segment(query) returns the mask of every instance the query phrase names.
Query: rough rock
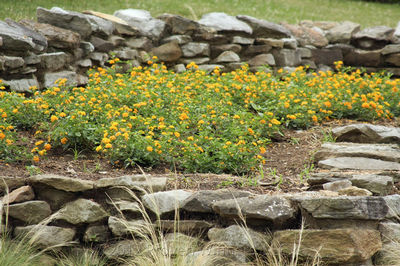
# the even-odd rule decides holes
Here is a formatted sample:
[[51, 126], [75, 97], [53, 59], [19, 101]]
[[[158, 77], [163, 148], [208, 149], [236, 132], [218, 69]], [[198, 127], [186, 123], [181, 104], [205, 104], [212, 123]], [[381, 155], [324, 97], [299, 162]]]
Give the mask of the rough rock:
[[163, 15], [157, 17], [157, 19], [159, 19], [165, 22], [171, 29], [172, 34], [182, 34], [182, 35], [186, 34], [190, 35], [192, 34], [199, 29], [199, 24], [195, 21], [188, 19], [178, 15], [168, 14], [161, 14]]
[[123, 200], [118, 200], [120, 201], [112, 201], [108, 202], [109, 204], [113, 206], [119, 211], [124, 213], [141, 214], [141, 208], [138, 202], [135, 202]]
[[151, 53], [155, 55], [160, 60], [163, 62], [174, 62], [178, 60], [182, 55], [182, 51], [179, 45], [175, 42], [171, 42], [164, 44], [156, 48], [152, 49]]
[[49, 203], [52, 210], [59, 210], [62, 205], [75, 199], [76, 195], [73, 193], [51, 188], [52, 187], [36, 186], [36, 191], [37, 197], [39, 200], [43, 200]]
[[258, 54], [267, 53], [271, 51], [272, 47], [268, 45], [264, 44], [265, 45], [251, 45], [244, 49], [243, 54], [245, 56], [257, 55]]
[[13, 218], [15, 218], [24, 222], [27, 224], [36, 224], [42, 221], [46, 218], [50, 216], [51, 212], [50, 206], [47, 202], [35, 200], [36, 201], [28, 201], [20, 203], [10, 205], [8, 211], [8, 215]]
[[2, 66], [3, 70], [9, 70], [19, 68], [24, 66], [24, 59], [20, 57], [8, 56], [0, 56], [0, 61], [2, 61]]
[[[242, 197], [242, 198], [219, 201], [212, 205], [213, 210], [221, 216], [237, 218], [243, 215], [246, 220], [265, 220], [272, 223], [276, 227], [282, 227], [286, 223], [294, 219], [297, 212], [297, 208], [293, 206], [289, 200], [281, 197], [265, 195], [256, 195], [258, 196]], [[239, 213], [238, 207], [241, 211]]]
[[378, 49], [383, 47], [388, 43], [390, 42], [393, 36], [394, 30], [395, 29], [385, 26], [374, 26], [376, 27], [372, 27], [366, 28], [356, 33], [353, 37], [353, 41], [357, 47], [364, 49]]
[[313, 218], [322, 219], [348, 219], [371, 220], [381, 220], [385, 218], [389, 211], [388, 205], [386, 201], [383, 197], [353, 197], [341, 196], [339, 197], [304, 198], [302, 199], [296, 198], [300, 203], [301, 208], [302, 208], [312, 215]]
[[54, 220], [63, 220], [69, 223], [73, 224], [90, 223], [102, 220], [109, 215], [106, 212], [99, 204], [87, 199], [80, 198], [72, 202], [65, 204], [63, 208], [58, 211], [55, 215]]
[[41, 61], [41, 67], [47, 70], [52, 71], [56, 71], [61, 69], [68, 64], [71, 58], [65, 53], [63, 52], [55, 52], [53, 53], [48, 53], [40, 54], [39, 57]]
[[361, 157], [338, 157], [336, 158], [331, 158], [319, 161], [318, 166], [325, 169], [331, 169], [333, 168], [343, 170], [347, 169], [360, 170], [387, 170], [396, 171], [400, 170], [400, 163], [384, 161], [380, 160]]
[[153, 212], [157, 214], [162, 215], [168, 214], [175, 211], [175, 209], [179, 209], [183, 206], [183, 202], [193, 194], [183, 190], [170, 190], [172, 191], [159, 192], [150, 194], [146, 194], [142, 197], [142, 201], [145, 207]]
[[372, 143], [393, 143], [395, 144], [400, 142], [400, 128], [389, 127], [377, 125], [367, 124], [354, 124], [346, 126], [337, 127], [332, 130], [332, 133], [338, 142], [349, 142]]
[[301, 243], [299, 253], [300, 256], [306, 256], [312, 258], [316, 256], [316, 251], [323, 262], [343, 265], [349, 263], [358, 263], [363, 262], [372, 257], [377, 251], [381, 249], [382, 245], [379, 232], [375, 230], [347, 229], [332, 229], [328, 230], [294, 230], [278, 231], [274, 233], [274, 242], [278, 243], [283, 253], [292, 254], [293, 250], [293, 245], [299, 242], [299, 238], [301, 237]]
[[212, 205], [219, 201], [238, 198], [247, 197], [251, 195], [251, 193], [246, 191], [230, 191], [226, 189], [219, 190], [204, 190], [198, 191], [185, 200], [182, 204], [182, 209], [189, 212], [208, 213], [212, 213]]
[[92, 43], [83, 41], [80, 43], [80, 47], [83, 51], [84, 56], [86, 56], [92, 53], [92, 51], [93, 53], [95, 49]]
[[301, 46], [312, 45], [316, 47], [320, 48], [324, 47], [328, 45], [328, 41], [323, 35], [323, 34], [319, 32], [314, 29], [297, 25], [292, 25], [285, 23], [282, 25], [289, 30], [293, 36], [297, 39]]
[[253, 31], [253, 36], [255, 36], [259, 38], [271, 38], [278, 39], [287, 38], [291, 36], [291, 33], [284, 27], [278, 24], [255, 18], [250, 16], [243, 15], [239, 15], [235, 17], [243, 21], [252, 27]]
[[163, 176], [136, 175], [135, 175], [128, 175], [115, 178], [104, 178], [97, 180], [95, 184], [97, 188], [122, 187], [125, 187], [129, 189], [141, 191], [144, 190], [155, 192], [165, 190], [166, 187], [167, 177]]
[[398, 145], [392, 144], [370, 144], [348, 143], [337, 142], [337, 143], [323, 143], [320, 149], [315, 155], [315, 160], [318, 161], [330, 158], [339, 157], [362, 157], [382, 160], [387, 161], [400, 162], [400, 149]]
[[252, 58], [248, 61], [248, 64], [251, 66], [262, 66], [266, 65], [270, 66], [274, 66], [276, 65], [274, 57], [272, 54], [260, 54]]
[[284, 41], [280, 39], [266, 38], [257, 38], [255, 41], [256, 44], [266, 44], [272, 46], [270, 47], [282, 49], [284, 46]]
[[42, 51], [47, 48], [47, 42], [45, 37], [38, 33], [24, 26], [9, 19], [6, 19], [6, 21], [0, 21], [0, 36], [2, 39], [2, 44], [1, 49], [15, 51], [23, 53], [27, 51], [34, 51], [38, 52]]
[[216, 29], [217, 31], [226, 32], [236, 32], [241, 33], [252, 34], [253, 32], [252, 28], [247, 24], [242, 21], [239, 20], [234, 17], [221, 12], [211, 12], [213, 13], [208, 13], [203, 15], [202, 17], [198, 22], [202, 25]]
[[121, 49], [112, 51], [111, 53], [115, 55], [115, 57], [120, 59], [123, 60], [130, 60], [137, 59], [139, 58], [139, 54], [137, 50], [127, 48], [123, 48]]
[[83, 240], [86, 242], [97, 242], [95, 243], [102, 242], [106, 242], [108, 239], [110, 235], [109, 230], [108, 232], [108, 227], [103, 225], [91, 225], [87, 227], [83, 236]]
[[242, 50], [242, 47], [240, 45], [236, 44], [223, 44], [221, 45], [213, 45], [210, 47], [211, 51], [211, 57], [215, 58], [216, 57], [222, 53], [226, 51], [231, 51], [237, 54]]
[[69, 192], [80, 192], [93, 189], [93, 183], [92, 181], [84, 180], [62, 176], [50, 174], [45, 174], [43, 175], [37, 175], [30, 177], [29, 181], [33, 184], [40, 184], [49, 186], [59, 190], [61, 190]]
[[15, 203], [23, 202], [27, 201], [32, 200], [35, 198], [35, 195], [33, 190], [31, 186], [23, 186], [12, 191], [8, 194], [7, 194], [3, 197], [2, 202], [5, 205]]
[[121, 241], [111, 244], [107, 245], [103, 248], [103, 252], [105, 256], [109, 259], [117, 260], [121, 260], [121, 259], [133, 257], [138, 254], [145, 250], [147, 246], [145, 240], [121, 240]]
[[55, 83], [60, 79], [65, 79], [68, 81], [64, 84], [67, 86], [74, 86], [78, 85], [77, 77], [78, 77], [77, 73], [73, 71], [61, 71], [57, 72], [45, 73], [44, 78], [43, 86], [46, 88], [50, 88], [58, 85]]
[[201, 43], [191, 42], [186, 44], [181, 46], [181, 47], [183, 54], [184, 57], [188, 57], [205, 56], [209, 56], [210, 54], [210, 48], [208, 43]]
[[105, 62], [109, 59], [109, 55], [106, 53], [98, 52], [94, 52], [89, 55], [89, 58], [98, 65], [101, 66], [103, 66]]
[[396, 53], [400, 53], [400, 44], [388, 44], [390, 45], [386, 45], [381, 51], [381, 54], [384, 55], [392, 54]]
[[20, 227], [16, 227], [14, 230], [14, 235], [24, 237], [27, 235], [32, 239], [37, 246], [42, 249], [56, 246], [65, 245], [69, 244], [74, 238], [76, 232], [75, 229], [58, 227], [54, 226], [38, 225], [30, 225], [32, 226]]
[[234, 36], [232, 40], [232, 43], [235, 44], [246, 45], [250, 45], [254, 43], [255, 39], [251, 38], [248, 38], [240, 36]]
[[173, 232], [175, 233], [171, 233], [165, 234], [164, 238], [165, 244], [167, 249], [170, 254], [178, 255], [182, 255], [182, 251], [185, 250], [191, 251], [191, 250], [195, 251], [200, 249], [199, 246], [203, 245], [203, 241], [199, 238], [183, 234], [179, 232]]
[[184, 64], [178, 64], [174, 66], [174, 69], [175, 73], [182, 73], [186, 71], [186, 68]]
[[81, 13], [72, 11], [68, 11], [58, 7], [54, 7], [49, 10], [44, 8], [38, 7], [37, 10], [37, 16], [38, 22], [43, 23], [49, 24], [55, 26], [73, 31], [79, 33], [84, 40], [92, 34], [98, 34], [103, 37], [111, 35], [114, 29], [112, 22], [102, 19], [102, 18], [90, 15], [85, 15]]
[[312, 58], [316, 65], [322, 64], [324, 65], [333, 66], [335, 61], [336, 62], [345, 60], [343, 58], [342, 50], [333, 48], [329, 49], [326, 48], [322, 49], [313, 49], [311, 50], [312, 56]]
[[90, 44], [91, 42], [95, 48], [95, 50], [99, 52], [103, 52], [107, 53], [113, 49], [115, 48], [113, 43], [107, 40], [105, 40], [101, 38], [95, 36], [91, 36], [90, 40]]
[[27, 52], [29, 53], [23, 58], [26, 65], [35, 65], [40, 63], [40, 59], [39, 56], [31, 52]]
[[136, 38], [137, 37], [133, 37], [126, 40], [126, 45], [131, 48], [136, 49], [142, 49], [146, 51], [150, 51], [153, 47], [153, 42], [152, 44], [151, 40], [146, 37], [142, 37]]
[[63, 49], [74, 49], [79, 47], [80, 39], [80, 35], [75, 32], [65, 29], [58, 27], [53, 26], [48, 24], [38, 23], [31, 20], [21, 20], [20, 23], [27, 27], [31, 28], [31, 29], [36, 31], [44, 36], [47, 40], [48, 46]]
[[108, 219], [108, 226], [114, 236], [118, 237], [135, 234], [138, 230], [139, 229], [149, 227], [147, 226], [151, 226], [143, 220], [130, 220], [130, 221], [116, 217], [112, 216], [111, 215]]
[[284, 48], [291, 49], [296, 49], [298, 47], [298, 43], [297, 39], [293, 38], [282, 38], [284, 39], [280, 39], [282, 40], [284, 44]]
[[366, 189], [360, 188], [355, 186], [352, 186], [348, 187], [338, 190], [338, 194], [340, 195], [349, 196], [372, 196], [373, 194], [373, 193]]
[[79, 60], [76, 64], [81, 67], [84, 68], [89, 68], [93, 66], [93, 64], [91, 60], [89, 59], [82, 59], [84, 60]]
[[300, 56], [303, 60], [304, 58], [308, 59], [312, 58], [312, 50], [308, 48], [306, 48], [302, 47], [298, 49], [300, 54]]
[[358, 175], [353, 175], [350, 180], [352, 183], [354, 185], [361, 188], [367, 189], [373, 193], [377, 195], [385, 196], [386, 195], [390, 193], [393, 187], [394, 181], [393, 182], [393, 177], [381, 175], [369, 174], [362, 174]]
[[344, 56], [343, 60], [346, 65], [358, 66], [367, 67], [376, 67], [381, 65], [382, 63], [382, 59], [381, 55], [380, 50], [375, 50], [371, 51], [358, 49], [356, 49], [351, 52], [352, 53], [348, 53]]
[[138, 29], [141, 33], [141, 34], [154, 40], [160, 40], [163, 36], [165, 32], [166, 28], [166, 24], [163, 20], [153, 18], [149, 12], [144, 10], [136, 9], [124, 9], [115, 11], [114, 16], [118, 17], [122, 19], [132, 26]]
[[339, 180], [337, 181], [333, 181], [323, 184], [323, 189], [326, 190], [334, 191], [338, 191], [342, 189], [348, 188], [348, 187], [352, 186], [352, 182], [348, 180]]
[[395, 53], [397, 54], [391, 54], [389, 55], [385, 58], [385, 62], [391, 65], [396, 66], [400, 66], [400, 53]]
[[222, 53], [215, 59], [215, 63], [227, 63], [238, 62], [240, 61], [240, 57], [235, 53], [231, 51], [226, 51]]
[[249, 228], [247, 228], [237, 225], [233, 225], [226, 228], [213, 228], [208, 231], [208, 237], [211, 242], [216, 242], [223, 243], [229, 246], [241, 249], [248, 250], [267, 250], [269, 244], [271, 240], [271, 236], [267, 234], [263, 234], [255, 231]]
[[0, 176], [0, 195], [1, 195], [5, 194], [14, 189], [19, 187], [24, 186], [26, 181], [25, 178], [18, 177], [4, 176]]
[[214, 265], [245, 265], [250, 261], [248, 252], [241, 251], [236, 249], [228, 249], [206, 249], [199, 251], [187, 254], [185, 261], [186, 265], [201, 265], [204, 260], [204, 258], [210, 255], [214, 257], [213, 261]]
[[210, 62], [210, 58], [208, 57], [201, 57], [197, 58], [192, 58], [182, 59], [179, 61], [186, 65], [190, 64], [191, 63], [195, 63], [196, 65], [205, 64], [209, 63]]
[[385, 217], [386, 219], [395, 220], [399, 220], [400, 214], [400, 195], [396, 194], [392, 194], [394, 195], [390, 195], [382, 197], [388, 207], [388, 212], [386, 216]]
[[164, 231], [173, 232], [178, 232], [182, 233], [191, 234], [201, 232], [199, 233], [205, 232], [209, 229], [214, 226], [212, 223], [202, 220], [181, 220], [177, 221], [173, 220], [160, 220], [160, 221], [159, 225], [157, 222], [156, 226], [160, 225], [159, 228]]
[[169, 36], [161, 40], [161, 43], [165, 43], [174, 42], [180, 45], [188, 43], [192, 41], [192, 38], [188, 35], [171, 35], [173, 36]]
[[30, 88], [33, 87], [40, 88], [40, 86], [35, 76], [31, 77], [33, 78], [22, 79], [10, 80], [3, 80], [3, 83], [8, 86], [9, 86], [12, 91], [19, 92], [31, 92]]
[[375, 265], [396, 265], [398, 262], [397, 256], [398, 250], [398, 244], [400, 241], [400, 225], [396, 223], [390, 222], [383, 222], [379, 224], [379, 231], [381, 232], [382, 242], [383, 243], [382, 248], [374, 257], [374, 261]]
[[282, 49], [280, 50], [274, 50], [273, 53], [274, 58], [277, 66], [281, 67], [288, 66], [294, 67], [299, 65], [301, 61], [300, 53], [298, 51], [290, 49]]
[[344, 43], [349, 44], [351, 39], [354, 34], [360, 31], [360, 24], [348, 21], [345, 21], [334, 27], [330, 29], [326, 32], [325, 36], [329, 41], [331, 43]]

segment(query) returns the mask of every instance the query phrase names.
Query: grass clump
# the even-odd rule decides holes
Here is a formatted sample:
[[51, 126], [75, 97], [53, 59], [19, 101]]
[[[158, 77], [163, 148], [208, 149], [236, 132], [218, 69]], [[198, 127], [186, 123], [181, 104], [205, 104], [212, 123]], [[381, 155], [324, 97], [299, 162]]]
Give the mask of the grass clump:
[[[254, 171], [265, 161], [261, 154], [265, 152], [272, 136], [283, 126], [295, 128], [306, 128], [327, 120], [346, 118], [367, 121], [392, 118], [400, 114], [399, 80], [384, 74], [369, 74], [343, 67], [341, 61], [337, 65], [338, 72], [323, 72], [308, 74], [303, 67], [298, 67], [294, 73], [284, 75], [280, 70], [276, 76], [264, 72], [250, 73], [246, 67], [230, 73], [220, 73], [217, 68], [210, 75], [197, 69], [197, 65], [189, 64], [186, 72], [179, 74], [168, 71], [164, 65], [149, 61], [149, 67], [137, 67], [125, 74], [117, 73], [115, 66], [91, 71], [89, 83], [86, 88], [67, 88], [63, 85], [65, 80], [60, 81], [59, 86], [43, 91], [34, 91], [33, 97], [6, 91], [0, 91], [0, 146], [11, 147], [15, 142], [18, 131], [29, 129], [35, 131], [36, 144], [31, 153], [35, 161], [54, 148], [81, 150], [92, 150], [109, 159], [112, 164], [128, 166], [137, 164], [143, 166], [170, 165], [187, 172], [204, 172], [244, 174]], [[10, 152], [5, 148], [0, 150], [0, 159], [10, 158]]]

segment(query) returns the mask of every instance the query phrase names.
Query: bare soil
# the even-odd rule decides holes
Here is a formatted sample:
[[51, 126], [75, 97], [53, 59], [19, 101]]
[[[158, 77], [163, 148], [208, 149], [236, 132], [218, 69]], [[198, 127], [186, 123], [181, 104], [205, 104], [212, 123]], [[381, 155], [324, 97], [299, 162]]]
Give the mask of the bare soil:
[[[241, 177], [229, 175], [203, 174], [185, 174], [171, 171], [168, 167], [159, 167], [151, 169], [113, 167], [108, 161], [93, 154], [81, 154], [74, 156], [72, 152], [53, 151], [32, 167], [22, 163], [11, 163], [7, 164], [0, 162], [0, 176], [28, 177], [34, 174], [55, 174], [90, 180], [97, 180], [101, 178], [144, 173], [149, 174], [166, 174], [170, 176], [168, 183], [168, 189], [187, 189], [194, 190], [215, 189], [229, 187], [265, 194], [284, 192], [295, 192], [307, 189], [306, 179], [309, 174], [318, 170], [313, 161], [313, 155], [324, 141], [330, 138], [330, 129], [338, 126], [358, 122], [347, 120], [339, 120], [316, 126], [306, 130], [285, 129], [282, 133], [273, 138], [273, 142], [269, 145], [265, 154], [266, 163], [258, 175], [247, 177]], [[376, 124], [391, 126], [400, 126], [400, 119], [398, 118], [392, 121], [374, 122]], [[35, 139], [31, 138], [30, 143], [33, 147]], [[29, 138], [30, 134], [25, 131], [24, 135]]]

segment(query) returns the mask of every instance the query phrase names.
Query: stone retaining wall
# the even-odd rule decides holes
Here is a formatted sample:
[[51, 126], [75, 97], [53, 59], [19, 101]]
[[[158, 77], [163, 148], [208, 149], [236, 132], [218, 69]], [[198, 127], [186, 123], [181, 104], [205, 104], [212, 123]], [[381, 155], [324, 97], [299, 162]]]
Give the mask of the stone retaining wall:
[[359, 24], [348, 22], [322, 22], [302, 21], [299, 25], [277, 24], [247, 16], [240, 15], [235, 17], [222, 13], [206, 13], [198, 22], [177, 15], [165, 14], [153, 19], [148, 11], [134, 9], [118, 10], [112, 15], [91, 11], [83, 13], [68, 11], [55, 7], [50, 10], [38, 7], [37, 12], [37, 21], [23, 20], [16, 22], [9, 19], [0, 22], [0, 78], [14, 91], [26, 91], [31, 85], [40, 88], [53, 86], [58, 78], [67, 78], [70, 85], [85, 85], [88, 80], [86, 73], [89, 68], [96, 66], [103, 66], [113, 56], [129, 62], [134, 66], [145, 64], [154, 54], [169, 67], [178, 72], [184, 71], [186, 65], [193, 61], [203, 70], [210, 71], [217, 66], [224, 71], [229, 71], [239, 68], [243, 62], [247, 62], [254, 71], [267, 65], [273, 68], [287, 67], [289, 71], [294, 67], [301, 65], [307, 65], [312, 69], [326, 70], [332, 68], [335, 61], [343, 61], [346, 66], [364, 67], [369, 71], [387, 70], [400, 77], [400, 25], [395, 29], [384, 26], [361, 29]]
[[[195, 240], [205, 243], [224, 243], [228, 248], [221, 255], [235, 260], [236, 265], [251, 261], [255, 251], [269, 254], [269, 246], [279, 243], [279, 251], [290, 255], [301, 234], [300, 257], [313, 258], [317, 249], [324, 265], [387, 265], [391, 258], [390, 249], [398, 252], [400, 245], [400, 195], [396, 193], [400, 184], [400, 128], [377, 126], [366, 124], [356, 124], [337, 128], [331, 132], [339, 142], [323, 144], [315, 156], [317, 171], [308, 178], [309, 190], [300, 193], [266, 194], [260, 195], [232, 189], [194, 191], [182, 190], [166, 190], [167, 178], [180, 178], [180, 176], [155, 176], [137, 175], [108, 178], [92, 181], [50, 174], [33, 176], [25, 179], [16, 177], [3, 177], [0, 186], [3, 221], [8, 220], [8, 228], [2, 227], [14, 236], [38, 233], [34, 241], [41, 248], [65, 244], [75, 240], [75, 248], [89, 247], [97, 250], [111, 260], [134, 257], [149, 245], [137, 229], [144, 225], [166, 234], [166, 239], [195, 235]], [[209, 251], [206, 244], [186, 256], [193, 259]], [[179, 215], [179, 220], [173, 219]]]

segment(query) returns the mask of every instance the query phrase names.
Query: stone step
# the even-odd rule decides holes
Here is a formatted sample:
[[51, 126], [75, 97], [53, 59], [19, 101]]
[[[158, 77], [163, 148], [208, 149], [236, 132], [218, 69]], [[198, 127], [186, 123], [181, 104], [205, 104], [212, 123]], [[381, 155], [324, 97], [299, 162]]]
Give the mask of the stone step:
[[318, 162], [318, 167], [325, 169], [351, 170], [381, 170], [400, 171], [400, 163], [394, 162], [390, 162], [381, 160], [362, 157], [339, 157], [335, 158], [331, 158], [323, 160]]

